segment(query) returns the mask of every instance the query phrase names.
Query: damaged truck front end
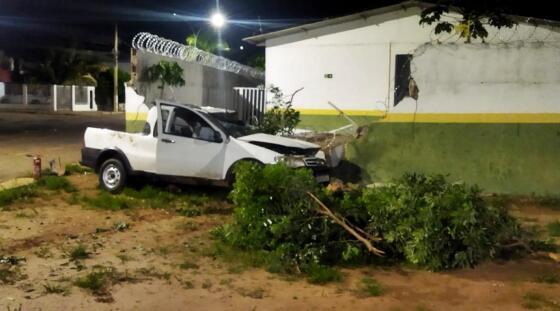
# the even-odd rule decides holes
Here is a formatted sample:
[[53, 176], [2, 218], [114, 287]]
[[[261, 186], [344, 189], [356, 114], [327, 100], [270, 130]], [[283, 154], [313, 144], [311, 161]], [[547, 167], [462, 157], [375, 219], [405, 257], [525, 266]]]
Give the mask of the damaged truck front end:
[[262, 134], [255, 134], [249, 136], [238, 138], [252, 144], [277, 153], [274, 158], [274, 163], [285, 163], [288, 167], [295, 168], [307, 168], [312, 170], [316, 179], [320, 183], [328, 183], [330, 180], [330, 169], [327, 165], [324, 152], [320, 150], [319, 146], [303, 141], [277, 136]]

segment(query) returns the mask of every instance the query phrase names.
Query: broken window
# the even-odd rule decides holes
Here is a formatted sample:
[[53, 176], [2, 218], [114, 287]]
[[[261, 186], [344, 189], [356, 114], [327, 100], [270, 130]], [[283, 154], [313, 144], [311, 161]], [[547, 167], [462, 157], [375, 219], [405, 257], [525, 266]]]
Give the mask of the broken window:
[[412, 79], [411, 74], [411, 63], [413, 56], [410, 54], [396, 54], [395, 69], [395, 75], [394, 98], [394, 106], [397, 106], [399, 102], [403, 100], [407, 96], [412, 96], [409, 92], [409, 85]]
[[213, 129], [202, 117], [191, 111], [180, 107], [176, 107], [171, 115], [170, 115], [167, 128], [164, 132], [172, 135], [209, 141], [214, 141], [216, 137], [215, 131]]

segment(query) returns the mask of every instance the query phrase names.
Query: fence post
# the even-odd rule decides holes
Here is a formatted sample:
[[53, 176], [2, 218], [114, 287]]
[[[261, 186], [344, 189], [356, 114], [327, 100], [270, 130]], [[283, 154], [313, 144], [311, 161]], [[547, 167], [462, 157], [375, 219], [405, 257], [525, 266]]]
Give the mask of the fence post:
[[28, 105], [28, 88], [26, 84], [23, 84], [22, 87], [22, 104], [26, 106]]
[[53, 110], [54, 111], [56, 112], [57, 110], [57, 87], [56, 85], [52, 85], [51, 98], [52, 98]]
[[72, 85], [71, 88], [71, 111], [74, 111], [75, 109], [75, 85]]

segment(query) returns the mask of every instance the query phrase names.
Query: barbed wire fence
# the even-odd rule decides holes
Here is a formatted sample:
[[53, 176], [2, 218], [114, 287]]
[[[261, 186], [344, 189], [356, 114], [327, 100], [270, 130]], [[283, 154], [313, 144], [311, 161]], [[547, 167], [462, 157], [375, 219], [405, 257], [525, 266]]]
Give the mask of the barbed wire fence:
[[199, 49], [195, 47], [182, 44], [172, 40], [168, 39], [146, 32], [140, 32], [133, 37], [132, 42], [132, 47], [140, 51], [147, 52], [188, 62], [196, 63], [217, 69], [251, 77], [257, 79], [264, 79], [264, 72], [228, 59]]

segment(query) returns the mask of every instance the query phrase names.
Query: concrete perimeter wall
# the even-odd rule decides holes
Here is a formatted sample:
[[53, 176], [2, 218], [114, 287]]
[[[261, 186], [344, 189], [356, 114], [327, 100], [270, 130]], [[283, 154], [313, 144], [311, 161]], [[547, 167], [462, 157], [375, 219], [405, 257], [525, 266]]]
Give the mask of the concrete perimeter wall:
[[21, 84], [0, 82], [0, 110], [42, 111], [97, 111], [97, 105], [95, 101], [95, 87], [91, 86], [53, 85]]
[[[216, 69], [198, 64], [141, 51], [136, 51], [136, 62], [133, 67], [135, 72], [136, 79], [133, 80], [133, 87], [139, 95], [144, 96], [146, 105], [151, 106], [158, 99], [162, 99], [177, 102], [201, 106], [210, 106], [220, 108], [227, 108], [231, 109], [235, 104], [233, 87], [255, 87], [264, 83], [264, 81], [229, 72]], [[163, 97], [159, 88], [159, 83], [150, 83], [146, 81], [144, 73], [147, 68], [163, 60], [170, 62], [175, 62], [184, 69], [183, 78], [186, 83], [184, 87], [165, 87]], [[137, 131], [142, 129], [146, 115], [143, 111], [147, 111], [147, 107], [141, 108], [137, 107], [134, 100], [129, 102], [127, 91], [127, 102], [125, 108], [127, 115], [127, 131]]]

